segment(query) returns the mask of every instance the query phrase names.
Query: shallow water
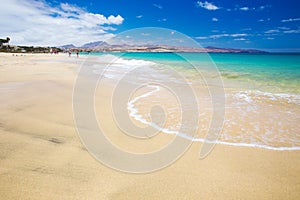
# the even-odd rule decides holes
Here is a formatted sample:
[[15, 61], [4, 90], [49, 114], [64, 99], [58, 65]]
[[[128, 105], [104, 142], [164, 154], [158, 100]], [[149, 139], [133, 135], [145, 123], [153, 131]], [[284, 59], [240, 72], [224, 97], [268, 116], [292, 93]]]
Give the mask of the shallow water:
[[[116, 53], [112, 54], [94, 53], [102, 67], [98, 64], [93, 65], [95, 73], [101, 73], [104, 79], [114, 80], [116, 84], [120, 84], [124, 81], [135, 85], [144, 87], [145, 93], [130, 97], [127, 105], [128, 113], [133, 119], [167, 134], [176, 134], [187, 139], [203, 142], [206, 137], [215, 112], [221, 114], [221, 106], [225, 110], [223, 127], [216, 143], [227, 145], [242, 146], [275, 150], [300, 150], [300, 127], [299, 123], [300, 113], [300, 54], [220, 54], [186, 53], [179, 54], [165, 53]], [[153, 123], [149, 112], [154, 105], [162, 105], [166, 118], [163, 128]], [[187, 120], [183, 122], [185, 113], [192, 113], [196, 108], [199, 112], [198, 124], [189, 124]], [[188, 101], [192, 98], [196, 98], [199, 105], [192, 105], [182, 108], [183, 104], [173, 102]], [[224, 91], [224, 105], [213, 106], [216, 98], [222, 98], [221, 91]], [[191, 131], [197, 129], [196, 135], [180, 131], [182, 126], [190, 126]], [[186, 93], [188, 88], [192, 89], [195, 96]], [[103, 72], [103, 63], [107, 69]], [[213, 92], [217, 88], [218, 93]]]

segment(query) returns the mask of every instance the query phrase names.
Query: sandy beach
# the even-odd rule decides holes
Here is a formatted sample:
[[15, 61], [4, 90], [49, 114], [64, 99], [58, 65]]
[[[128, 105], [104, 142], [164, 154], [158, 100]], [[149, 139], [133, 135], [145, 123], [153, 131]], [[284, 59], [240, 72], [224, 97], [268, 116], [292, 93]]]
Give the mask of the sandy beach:
[[[92, 157], [81, 142], [74, 124], [72, 106], [72, 95], [74, 83], [80, 66], [84, 58], [69, 57], [65, 54], [56, 55], [38, 54], [22, 54], [14, 55], [1, 53], [0, 58], [0, 195], [1, 199], [123, 199], [300, 199], [300, 151], [277, 151], [254, 148], [217, 145], [208, 157], [202, 160], [198, 160], [201, 143], [193, 143], [190, 149], [177, 161], [170, 166], [153, 173], [143, 174], [133, 174], [123, 173], [106, 167]], [[101, 107], [110, 107], [109, 102], [103, 101]], [[128, 146], [127, 140], [120, 140], [120, 145]], [[103, 123], [108, 127], [112, 126], [107, 118]], [[155, 144], [159, 144], [160, 140], [156, 140]], [[109, 85], [105, 89], [110, 90]]]

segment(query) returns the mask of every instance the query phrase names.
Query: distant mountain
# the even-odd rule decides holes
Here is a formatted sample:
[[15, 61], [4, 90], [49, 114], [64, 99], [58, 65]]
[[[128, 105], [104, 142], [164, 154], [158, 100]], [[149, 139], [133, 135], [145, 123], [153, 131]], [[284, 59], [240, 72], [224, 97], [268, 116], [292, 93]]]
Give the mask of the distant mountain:
[[60, 48], [65, 48], [66, 49], [71, 48], [75, 48], [77, 47], [72, 44], [69, 44], [67, 45], [60, 46]]
[[87, 43], [80, 47], [83, 48], [92, 48], [102, 46], [107, 46], [108, 44], [108, 43], [101, 41], [95, 41], [97, 42], [93, 42]]
[[202, 52], [223, 53], [266, 53], [266, 52], [258, 50], [252, 49], [236, 49], [228, 48], [208, 47], [204, 48], [192, 47], [180, 46], [158, 45], [129, 45], [125, 44], [121, 45], [111, 45], [107, 44], [105, 45], [95, 46], [91, 48], [88, 48], [89, 51], [95, 51], [104, 52], [102, 51], [111, 52]]
[[62, 46], [62, 48], [67, 48], [71, 49], [73, 48], [80, 49], [80, 51], [97, 52], [200, 52], [223, 53], [266, 53], [266, 52], [258, 50], [252, 49], [241, 49], [225, 48], [221, 48], [209, 46], [204, 48], [196, 47], [177, 46], [163, 45], [158, 45], [148, 44], [142, 45], [114, 44], [109, 44], [105, 42], [101, 41], [95, 41], [97, 42], [93, 42], [87, 43], [80, 47], [75, 47], [75, 46], [71, 44]]
[[259, 50], [253, 49], [241, 49], [225, 48], [221, 48], [209, 46], [205, 48], [209, 51], [216, 52], [225, 52], [240, 53], [267, 53], [267, 52]]

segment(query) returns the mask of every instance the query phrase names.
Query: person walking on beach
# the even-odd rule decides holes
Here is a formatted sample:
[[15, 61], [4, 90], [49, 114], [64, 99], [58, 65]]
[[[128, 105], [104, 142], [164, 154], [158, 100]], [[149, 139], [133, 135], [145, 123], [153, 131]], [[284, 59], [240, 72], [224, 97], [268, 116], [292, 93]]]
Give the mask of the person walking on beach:
[[70, 51], [68, 51], [69, 57], [71, 57], [72, 52]]
[[79, 51], [76, 51], [77, 59], [79, 56]]

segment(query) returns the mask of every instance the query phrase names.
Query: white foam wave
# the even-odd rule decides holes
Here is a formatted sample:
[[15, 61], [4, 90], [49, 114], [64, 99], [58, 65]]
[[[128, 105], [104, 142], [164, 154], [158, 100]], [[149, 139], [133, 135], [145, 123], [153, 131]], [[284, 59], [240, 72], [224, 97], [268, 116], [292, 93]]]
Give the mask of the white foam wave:
[[160, 87], [158, 86], [148, 86], [151, 87], [155, 88], [155, 90], [148, 92], [140, 96], [136, 97], [127, 103], [127, 108], [129, 111], [129, 115], [135, 119], [136, 120], [141, 122], [142, 123], [149, 125], [151, 125], [151, 123], [150, 123], [140, 115], [138, 113], [138, 108], [137, 110], [134, 106], [134, 103], [141, 99], [149, 96], [159, 91], [160, 91]]
[[140, 59], [126, 59], [110, 54], [104, 54], [106, 55], [102, 55], [97, 58], [97, 62], [107, 64], [110, 66], [114, 66], [125, 67], [125, 68], [130, 67], [147, 66], [155, 65], [157, 63], [149, 61]]
[[[172, 130], [165, 128], [163, 128], [152, 122], [147, 121], [146, 119], [141, 116], [143, 115], [138, 114], [138, 109], [134, 107], [134, 103], [143, 98], [145, 98], [152, 95], [157, 92], [161, 90], [159, 86], [148, 86], [153, 88], [155, 89], [151, 91], [136, 97], [127, 103], [127, 108], [129, 111], [129, 115], [135, 119], [136, 120], [144, 124], [151, 126], [157, 130], [167, 134], [172, 134], [194, 142], [211, 143], [224, 145], [242, 147], [248, 147], [265, 149], [269, 150], [282, 151], [289, 151], [300, 150], [300, 146], [284, 147], [278, 147], [270, 146], [262, 144], [250, 143], [231, 142], [216, 140], [218, 141], [210, 141], [203, 138], [197, 138], [181, 132]], [[247, 102], [252, 102], [251, 98], [248, 98], [243, 92], [241, 96], [239, 93], [238, 97], [245, 98], [247, 99]], [[283, 95], [284, 98], [288, 96]]]
[[274, 93], [258, 91], [241, 91], [243, 92], [238, 92], [233, 95], [234, 97], [245, 101], [248, 103], [252, 103], [256, 99], [261, 98], [265, 98], [272, 101], [285, 101], [288, 103], [294, 103], [298, 105], [300, 105], [300, 95], [295, 94], [283, 93]]
[[102, 55], [97, 58], [97, 64], [93, 65], [94, 73], [103, 75], [103, 77], [110, 79], [119, 79], [123, 76], [128, 72], [136, 68], [141, 67], [149, 67], [157, 64], [154, 62], [138, 59], [125, 59], [114, 55], [108, 54], [104, 54], [106, 55]]
[[231, 146], [244, 147], [249, 147], [265, 149], [270, 150], [283, 151], [287, 151], [300, 150], [300, 148], [299, 146], [287, 147], [277, 147], [260, 144], [250, 143], [243, 143], [235, 142], [237, 143], [231, 142], [219, 141], [208, 141], [201, 138], [193, 140], [196, 141], [200, 142], [213, 143], [218, 144]]

